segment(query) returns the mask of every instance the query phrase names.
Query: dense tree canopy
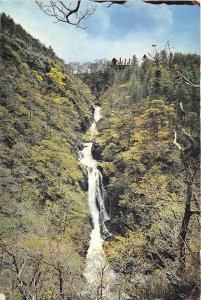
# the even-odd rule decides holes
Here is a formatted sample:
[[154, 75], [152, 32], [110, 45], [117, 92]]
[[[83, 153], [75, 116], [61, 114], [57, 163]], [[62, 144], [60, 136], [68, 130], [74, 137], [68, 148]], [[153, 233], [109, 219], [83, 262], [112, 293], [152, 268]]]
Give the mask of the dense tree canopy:
[[[162, 51], [151, 58], [145, 58], [141, 65], [135, 64], [115, 73], [115, 78], [113, 86], [108, 88], [100, 98], [104, 116], [99, 125], [99, 133], [94, 150], [94, 155], [103, 162], [99, 165], [104, 171], [108, 194], [108, 210], [111, 214], [111, 230], [116, 232], [116, 241], [106, 243], [106, 251], [112, 265], [118, 273], [123, 274], [121, 285], [125, 285], [131, 299], [185, 299], [188, 295], [197, 300], [198, 290], [196, 275], [198, 271], [198, 218], [199, 210], [198, 199], [199, 173], [198, 169], [199, 161], [199, 151], [196, 147], [199, 136], [199, 89], [182, 81], [178, 80], [177, 74], [171, 72], [166, 66], [177, 62], [181, 72], [198, 83], [199, 79], [198, 68], [194, 77], [191, 65], [199, 65], [199, 55], [176, 53], [174, 54]], [[175, 131], [179, 137], [175, 139]], [[145, 286], [142, 281], [146, 282]]]

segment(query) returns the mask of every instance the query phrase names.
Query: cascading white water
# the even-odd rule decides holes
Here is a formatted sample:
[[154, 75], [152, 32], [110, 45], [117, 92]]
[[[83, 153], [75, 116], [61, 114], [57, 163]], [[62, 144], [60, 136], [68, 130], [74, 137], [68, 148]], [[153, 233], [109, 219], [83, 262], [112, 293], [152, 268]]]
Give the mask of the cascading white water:
[[100, 120], [101, 116], [101, 108], [96, 105], [94, 113], [94, 121], [90, 127], [91, 137], [91, 141], [84, 144], [84, 148], [81, 152], [81, 158], [80, 162], [87, 167], [88, 171], [88, 203], [90, 212], [92, 219], [93, 225], [93, 229], [91, 233], [91, 237], [90, 244], [87, 254], [86, 268], [84, 274], [87, 280], [88, 284], [88, 292], [93, 299], [106, 299], [108, 300], [117, 299], [110, 290], [111, 290], [112, 282], [114, 279], [114, 272], [111, 270], [109, 268], [106, 261], [106, 257], [103, 248], [103, 239], [101, 235], [101, 230], [105, 237], [110, 235], [105, 223], [109, 218], [105, 208], [104, 197], [105, 191], [104, 193], [103, 181], [101, 172], [97, 169], [97, 161], [93, 159], [91, 151], [92, 150], [93, 142], [92, 142], [96, 134], [98, 133], [96, 123]]

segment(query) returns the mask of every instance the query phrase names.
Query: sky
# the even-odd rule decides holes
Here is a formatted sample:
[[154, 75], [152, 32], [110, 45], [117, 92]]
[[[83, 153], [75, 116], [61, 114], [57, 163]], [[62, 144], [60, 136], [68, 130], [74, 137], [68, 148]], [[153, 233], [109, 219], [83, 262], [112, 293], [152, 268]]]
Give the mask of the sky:
[[[175, 52], [192, 53], [199, 53], [200, 39], [199, 10], [199, 6], [153, 5], [144, 3], [140, 0], [129, 1], [126, 6], [118, 5], [112, 5], [109, 9], [107, 4], [98, 4], [95, 12], [85, 21], [81, 25], [88, 28], [83, 29], [61, 22], [56, 23], [54, 19], [44, 14], [35, 3], [35, 0], [0, 0], [0, 11], [4, 12], [14, 19], [15, 22], [22, 25], [24, 29], [47, 46], [51, 46], [57, 55], [63, 59], [67, 63], [74, 61], [84, 62], [99, 59], [111, 59], [114, 57], [131, 58], [134, 54], [140, 59], [145, 54], [152, 52], [152, 44], [157, 45], [158, 50], [164, 49], [168, 40], [170, 44], [171, 50]], [[92, 5], [91, 1], [85, 0], [82, 5], [84, 10]], [[66, 2], [71, 2], [73, 6], [77, 0], [63, 0]]]

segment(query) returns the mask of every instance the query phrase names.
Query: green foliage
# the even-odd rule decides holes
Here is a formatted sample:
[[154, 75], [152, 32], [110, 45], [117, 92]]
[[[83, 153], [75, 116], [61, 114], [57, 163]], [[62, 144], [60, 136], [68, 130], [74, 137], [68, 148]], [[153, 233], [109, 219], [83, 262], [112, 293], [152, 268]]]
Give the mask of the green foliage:
[[[132, 66], [128, 72], [124, 70], [116, 74], [114, 85], [105, 92], [101, 98], [103, 117], [98, 124], [99, 134], [95, 141], [96, 152], [102, 160], [100, 164], [106, 177], [107, 189], [107, 200], [110, 205], [108, 209], [111, 213], [110, 229], [115, 233], [115, 239], [105, 243], [105, 251], [112, 266], [120, 276], [119, 286], [123, 286], [123, 290], [133, 299], [182, 299], [182, 287], [185, 291], [185, 297], [192, 295], [194, 300], [198, 294], [197, 273], [198, 264], [196, 257], [188, 257], [185, 274], [179, 274], [179, 238], [185, 205], [186, 195], [186, 183], [180, 153], [173, 143], [174, 137], [174, 130], [179, 130], [182, 126], [186, 126], [193, 136], [198, 137], [198, 129], [194, 128], [193, 115], [197, 121], [195, 106], [198, 113], [198, 97], [190, 86], [174, 82], [179, 80], [157, 61], [147, 59], [141, 66]], [[194, 220], [189, 227], [188, 242], [188, 250], [197, 252], [199, 248], [194, 238], [198, 235], [198, 223]], [[180, 55], [180, 61], [182, 70], [187, 78], [191, 78], [190, 70], [185, 73], [185, 57], [189, 57], [188, 65], [193, 63], [197, 56]], [[184, 120], [179, 113], [179, 102], [184, 104], [188, 117]], [[171, 273], [173, 279], [177, 287], [169, 281], [167, 273]], [[198, 194], [194, 185], [194, 196], [196, 200]], [[167, 53], [162, 53], [164, 60]]]
[[[77, 157], [83, 133], [90, 123], [94, 98], [91, 94], [89, 88], [78, 79], [68, 72], [66, 66], [49, 50], [35, 40], [9, 18], [3, 15], [3, 25], [1, 39], [3, 45], [0, 49], [0, 94], [1, 104], [0, 108], [1, 126], [0, 156], [1, 160], [0, 172], [4, 175], [1, 181], [0, 188], [1, 197], [0, 210], [1, 227], [0, 232], [0, 246], [12, 249], [12, 254], [16, 257], [16, 261], [20, 266], [22, 259], [26, 260], [22, 275], [24, 283], [35, 293], [32, 279], [40, 273], [38, 299], [60, 298], [58, 269], [61, 270], [64, 283], [64, 297], [73, 297], [74, 291], [84, 282], [81, 277], [83, 270], [83, 258], [90, 230], [89, 217], [86, 199], [86, 178]], [[7, 267], [1, 268], [2, 288], [5, 292], [9, 289], [15, 299], [21, 299], [21, 289], [11, 283], [18, 279], [12, 257], [5, 252]], [[12, 34], [11, 26], [16, 29], [16, 36]]]
[[[68, 72], [69, 68], [52, 51], [30, 36], [20, 25], [16, 25], [11, 18], [1, 13], [0, 84], [0, 95], [1, 139], [0, 144], [1, 172], [0, 233], [1, 237], [0, 244], [3, 255], [1, 273], [1, 283], [3, 292], [12, 294], [13, 299], [22, 299], [22, 284], [35, 294], [37, 284], [37, 299], [72, 299], [77, 297], [85, 283], [82, 275], [84, 267], [83, 258], [86, 254], [87, 242], [89, 238], [90, 226], [86, 190], [87, 184], [82, 165], [78, 162], [77, 155], [83, 139], [83, 134], [89, 126], [92, 115], [94, 99], [88, 86]], [[118, 274], [117, 283], [119, 292], [133, 299], [195, 299], [198, 295], [198, 270], [199, 228], [197, 219], [191, 219], [186, 241], [187, 256], [185, 273], [179, 274], [179, 238], [186, 200], [186, 179], [178, 150], [173, 144], [174, 130], [180, 130], [184, 125], [195, 140], [198, 136], [199, 110], [199, 91], [181, 82], [180, 78], [166, 69], [164, 64], [167, 60], [172, 68], [177, 63], [181, 72], [191, 80], [197, 82], [199, 78], [199, 59], [198, 55], [175, 53], [169, 62], [169, 54], [163, 51], [151, 59], [144, 59], [140, 66], [134, 55], [132, 66], [117, 72], [107, 65], [99, 71], [94, 63], [90, 67], [92, 71], [81, 76], [86, 83], [93, 88], [94, 94], [99, 95], [104, 91], [100, 99], [103, 117], [98, 124], [99, 133], [94, 144], [96, 158], [100, 160], [99, 167], [102, 168], [107, 191], [106, 204], [112, 216], [108, 226], [115, 237], [104, 244], [107, 257], [112, 267]], [[197, 177], [193, 185], [192, 210], [196, 211], [199, 181]], [[188, 119], [180, 114], [179, 105], [181, 101], [187, 111]], [[22, 270], [22, 283], [20, 286], [16, 265]], [[179, 136], [179, 142], [188, 145], [183, 138]]]

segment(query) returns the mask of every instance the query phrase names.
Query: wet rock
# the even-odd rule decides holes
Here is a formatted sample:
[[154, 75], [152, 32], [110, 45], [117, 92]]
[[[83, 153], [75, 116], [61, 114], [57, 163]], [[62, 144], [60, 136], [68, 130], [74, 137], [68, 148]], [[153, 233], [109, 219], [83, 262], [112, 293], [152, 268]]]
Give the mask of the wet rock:
[[94, 159], [98, 161], [102, 161], [102, 152], [103, 150], [101, 146], [100, 148], [100, 145], [94, 142], [91, 150], [92, 151], [92, 155]]

